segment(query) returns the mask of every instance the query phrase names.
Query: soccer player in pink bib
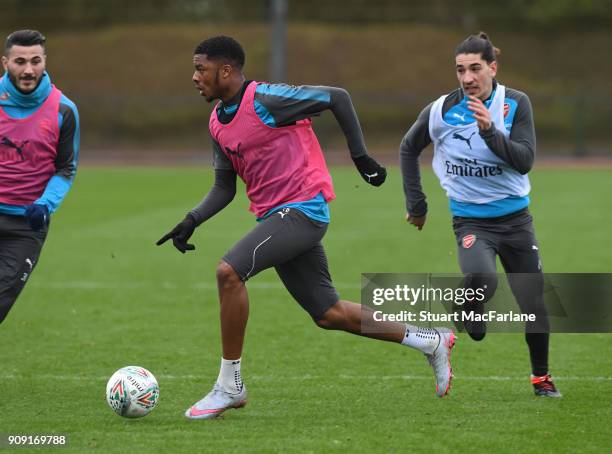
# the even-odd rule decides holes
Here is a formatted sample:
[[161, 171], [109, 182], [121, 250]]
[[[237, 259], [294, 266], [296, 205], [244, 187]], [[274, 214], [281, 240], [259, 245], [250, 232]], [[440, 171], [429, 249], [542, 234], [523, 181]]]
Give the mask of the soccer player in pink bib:
[[335, 197], [332, 182], [310, 118], [330, 109], [345, 134], [352, 159], [363, 179], [376, 187], [384, 183], [387, 171], [367, 154], [361, 128], [348, 93], [344, 89], [321, 86], [297, 86], [250, 81], [242, 74], [245, 56], [241, 45], [230, 37], [218, 36], [203, 41], [195, 50], [193, 83], [208, 102], [220, 100], [211, 114], [209, 128], [213, 140], [215, 183], [202, 202], [187, 214], [184, 220], [158, 241], [159, 245], [170, 239], [181, 253], [196, 248], [187, 242], [195, 229], [230, 203], [236, 192], [237, 175], [245, 182], [250, 208], [260, 222], [226, 253], [218, 265], [217, 272], [221, 317], [222, 355], [220, 372], [212, 391], [185, 412], [189, 419], [213, 419], [226, 410], [245, 406], [247, 393], [241, 374], [241, 359], [249, 306], [245, 282], [264, 269], [273, 267], [292, 296], [310, 315], [315, 323], [322, 328], [339, 330], [413, 347], [426, 355], [435, 372], [437, 394], [441, 397], [448, 393], [451, 377], [450, 354], [455, 335], [449, 330], [425, 329], [394, 322], [380, 322], [375, 333], [363, 332], [362, 325], [373, 323], [371, 312], [361, 305], [340, 299], [332, 283], [322, 242], [330, 220], [328, 204]]
[[50, 215], [57, 210], [70, 188], [76, 173], [79, 144], [79, 119], [76, 105], [51, 83], [50, 77], [45, 70], [46, 64], [45, 38], [39, 31], [21, 30], [13, 33], [6, 39], [2, 63], [5, 73], [0, 80], [0, 323], [5, 319], [36, 265], [48, 232]]

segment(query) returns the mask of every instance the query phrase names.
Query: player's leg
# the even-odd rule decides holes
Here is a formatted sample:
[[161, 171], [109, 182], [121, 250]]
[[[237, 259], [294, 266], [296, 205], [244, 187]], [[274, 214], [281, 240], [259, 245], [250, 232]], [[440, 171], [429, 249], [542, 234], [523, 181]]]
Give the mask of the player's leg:
[[36, 265], [47, 234], [47, 229], [37, 232], [32, 231], [25, 218], [5, 215], [0, 215], [0, 324], [4, 320], [27, 282]]
[[[187, 410], [186, 417], [193, 419], [207, 419], [216, 417], [228, 408], [237, 408], [246, 404], [246, 388], [242, 382], [241, 367], [241, 358], [249, 310], [249, 301], [245, 282], [263, 270], [288, 260], [310, 248], [322, 238], [328, 225], [310, 220], [297, 209], [284, 209], [262, 221], [233, 247], [222, 259], [217, 269], [217, 280], [220, 304], [221, 331], [223, 355], [218, 379], [212, 391], [204, 398]], [[306, 224], [308, 229], [302, 228]]]
[[[294, 298], [311, 316], [317, 325], [326, 329], [341, 330], [382, 340], [394, 342], [402, 342], [406, 330], [404, 324], [391, 322], [376, 322], [377, 326], [372, 326], [372, 311], [367, 307], [347, 301], [340, 300], [329, 274], [327, 259], [323, 246], [319, 242], [309, 250], [295, 258], [276, 267], [276, 271], [288, 290]], [[372, 329], [371, 333], [367, 328], [368, 323]]]
[[532, 372], [532, 381], [535, 393], [539, 395], [559, 398], [560, 394], [556, 389], [549, 374], [548, 362], [549, 346], [549, 326], [547, 310], [544, 304], [543, 291], [544, 282], [538, 244], [536, 239], [530, 214], [526, 212], [517, 219], [513, 219], [499, 251], [501, 261], [508, 276], [508, 280], [512, 291], [520, 308], [523, 313], [535, 314], [536, 318], [535, 322], [526, 322], [525, 329], [525, 339], [529, 349]]
[[221, 321], [223, 352], [224, 358], [234, 360], [240, 358], [248, 314], [248, 298], [245, 282], [263, 270], [287, 261], [309, 249], [321, 239], [327, 230], [327, 224], [313, 221], [305, 216], [301, 211], [293, 209], [285, 209], [262, 221], [230, 250], [223, 258], [217, 269], [217, 278], [221, 311]]
[[219, 300], [220, 304], [220, 316], [223, 358], [234, 361], [241, 357], [249, 311], [249, 303], [247, 290], [243, 280], [228, 263], [223, 260], [218, 265], [216, 273]]
[[442, 397], [448, 392], [452, 375], [450, 363], [450, 353], [455, 341], [455, 337], [451, 330], [421, 328], [396, 322], [376, 321], [370, 308], [345, 300], [340, 300], [331, 280], [324, 248], [321, 244], [317, 244], [310, 250], [276, 267], [277, 272], [288, 290], [294, 298], [310, 315], [318, 326], [326, 329], [341, 330], [362, 336], [402, 344], [417, 349], [426, 355], [436, 372], [437, 394]]
[[462, 318], [466, 331], [473, 340], [480, 341], [486, 336], [486, 322], [470, 319], [474, 315], [478, 315], [484, 313], [484, 304], [494, 295], [497, 288], [496, 263], [496, 235], [486, 230], [486, 221], [466, 220], [455, 218], [453, 224], [454, 231], [456, 236], [458, 251], [458, 259], [461, 270], [464, 276], [463, 287], [475, 290], [485, 288], [485, 298], [481, 301], [476, 300], [468, 301], [459, 308], [462, 313]]

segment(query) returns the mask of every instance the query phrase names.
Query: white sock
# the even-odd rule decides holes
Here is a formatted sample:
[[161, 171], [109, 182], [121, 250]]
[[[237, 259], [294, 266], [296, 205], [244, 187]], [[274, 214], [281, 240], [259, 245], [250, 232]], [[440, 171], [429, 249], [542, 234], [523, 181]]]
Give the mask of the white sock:
[[241, 392], [243, 387], [243, 383], [240, 370], [241, 366], [241, 358], [234, 360], [227, 360], [222, 357], [220, 372], [217, 381], [226, 392], [233, 394], [237, 394]]
[[414, 348], [426, 354], [432, 354], [439, 344], [440, 340], [440, 336], [436, 330], [431, 328], [423, 328], [407, 324], [406, 327], [406, 332], [404, 338], [401, 343], [404, 345]]

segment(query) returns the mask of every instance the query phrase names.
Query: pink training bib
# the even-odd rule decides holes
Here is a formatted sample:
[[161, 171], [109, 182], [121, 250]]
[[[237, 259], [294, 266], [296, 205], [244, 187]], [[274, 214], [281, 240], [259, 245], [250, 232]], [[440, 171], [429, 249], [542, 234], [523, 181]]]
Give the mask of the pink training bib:
[[58, 117], [61, 91], [53, 86], [49, 96], [35, 113], [23, 119], [16, 119], [9, 116], [0, 107], [0, 203], [15, 205], [27, 205], [32, 203], [42, 195], [50, 178], [56, 173], [55, 162], [59, 137]]
[[229, 124], [223, 124], [217, 119], [216, 107], [210, 116], [209, 128], [212, 136], [219, 144], [226, 155], [231, 161], [236, 172], [246, 184], [247, 195], [250, 201], [250, 211], [260, 217], [273, 208], [286, 203], [310, 200], [321, 191], [326, 201], [334, 200], [335, 196], [331, 178], [320, 146], [309, 119], [302, 120], [291, 126], [272, 128], [263, 123], [254, 109], [254, 96], [258, 82], [251, 82], [246, 90], [239, 108], [235, 116]]

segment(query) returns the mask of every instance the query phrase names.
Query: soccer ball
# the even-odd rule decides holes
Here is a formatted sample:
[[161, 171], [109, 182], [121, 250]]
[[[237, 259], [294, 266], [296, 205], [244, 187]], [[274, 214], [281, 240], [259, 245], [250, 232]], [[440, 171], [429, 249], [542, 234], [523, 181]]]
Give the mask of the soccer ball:
[[156, 379], [147, 369], [137, 366], [127, 366], [116, 371], [110, 378], [107, 384], [106, 391], [106, 398], [109, 405], [118, 415], [129, 418], [136, 418], [145, 416], [153, 410], [159, 399], [159, 387]]

